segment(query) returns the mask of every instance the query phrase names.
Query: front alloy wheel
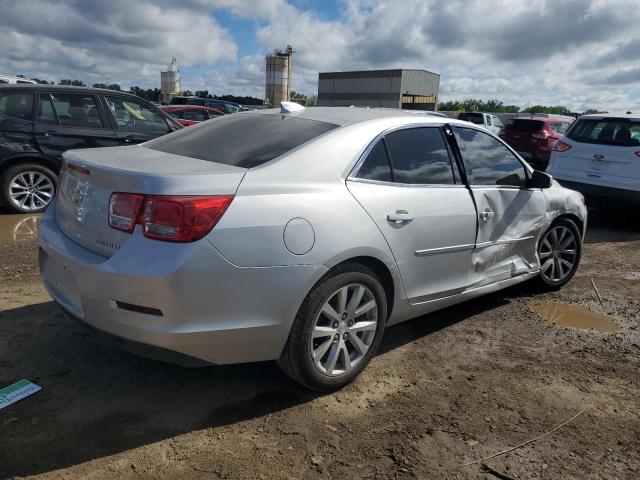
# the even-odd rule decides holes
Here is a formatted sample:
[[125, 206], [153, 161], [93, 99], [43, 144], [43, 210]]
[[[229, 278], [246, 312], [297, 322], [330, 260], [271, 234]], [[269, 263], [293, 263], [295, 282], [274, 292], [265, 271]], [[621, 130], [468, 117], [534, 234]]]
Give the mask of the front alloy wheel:
[[545, 233], [540, 242], [538, 252], [541, 266], [540, 271], [540, 278], [546, 285], [557, 287], [562, 285], [568, 282], [574, 274], [577, 269], [579, 263], [581, 251], [581, 246], [580, 235], [577, 228], [574, 223], [569, 220], [562, 219], [550, 227]]

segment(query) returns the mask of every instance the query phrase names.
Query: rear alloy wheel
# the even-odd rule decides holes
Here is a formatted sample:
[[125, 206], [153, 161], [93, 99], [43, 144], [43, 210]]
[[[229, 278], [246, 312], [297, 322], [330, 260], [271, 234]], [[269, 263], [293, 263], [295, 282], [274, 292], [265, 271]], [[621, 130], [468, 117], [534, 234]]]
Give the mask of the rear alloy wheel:
[[278, 363], [289, 376], [306, 387], [318, 391], [331, 391], [350, 383], [366, 366], [379, 346], [386, 323], [387, 311], [385, 291], [376, 275], [369, 268], [357, 263], [346, 263], [337, 267], [319, 282], [309, 293], [300, 308], [292, 326], [289, 337]]
[[16, 213], [36, 213], [44, 211], [54, 197], [56, 188], [56, 175], [49, 169], [40, 165], [34, 164], [28, 164], [24, 165], [17, 165], [7, 170], [3, 176], [0, 182], [2, 190], [0, 193], [4, 204], [12, 211]]
[[578, 267], [581, 255], [581, 245], [580, 234], [575, 224], [571, 221], [567, 219], [561, 219], [553, 224], [545, 233], [540, 241], [538, 249], [538, 254], [540, 261], [540, 278], [544, 284], [553, 287], [559, 287], [567, 283], [573, 276]]

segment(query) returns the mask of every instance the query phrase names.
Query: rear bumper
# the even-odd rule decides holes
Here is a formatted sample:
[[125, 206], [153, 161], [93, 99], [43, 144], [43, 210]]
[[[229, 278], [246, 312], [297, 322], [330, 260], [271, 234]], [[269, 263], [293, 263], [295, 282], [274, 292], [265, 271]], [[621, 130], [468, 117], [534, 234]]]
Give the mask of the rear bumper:
[[565, 180], [554, 177], [563, 187], [578, 191], [584, 195], [588, 204], [603, 206], [626, 206], [624, 205], [640, 206], [640, 191], [629, 190], [590, 184]]
[[[206, 241], [183, 244], [154, 241], [145, 238], [137, 232], [110, 258], [99, 256], [73, 242], [60, 231], [55, 220], [55, 209], [50, 208], [39, 225], [40, 267], [43, 282], [50, 295], [74, 317], [100, 330], [129, 341], [128, 345], [144, 345], [217, 364], [260, 361], [278, 358], [286, 341], [294, 317], [307, 292], [326, 271], [326, 267], [310, 265], [282, 267], [242, 268], [230, 264]], [[123, 308], [123, 303], [155, 309], [152, 314]]]

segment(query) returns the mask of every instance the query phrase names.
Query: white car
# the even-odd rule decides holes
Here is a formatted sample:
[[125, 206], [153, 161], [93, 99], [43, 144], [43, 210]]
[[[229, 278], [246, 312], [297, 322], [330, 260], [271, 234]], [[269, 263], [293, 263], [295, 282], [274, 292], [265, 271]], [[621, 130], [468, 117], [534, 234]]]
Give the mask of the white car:
[[36, 81], [20, 77], [8, 76], [4, 75], [0, 75], [0, 84], [37, 84], [37, 82]]
[[590, 203], [604, 205], [627, 205], [640, 206], [640, 115], [613, 115], [603, 114], [581, 116], [560, 138], [554, 146], [547, 172], [564, 186], [583, 193]]
[[458, 115], [459, 120], [467, 121], [483, 127], [489, 131], [497, 135], [504, 126], [501, 120], [496, 116], [491, 114], [478, 112], [463, 112]]

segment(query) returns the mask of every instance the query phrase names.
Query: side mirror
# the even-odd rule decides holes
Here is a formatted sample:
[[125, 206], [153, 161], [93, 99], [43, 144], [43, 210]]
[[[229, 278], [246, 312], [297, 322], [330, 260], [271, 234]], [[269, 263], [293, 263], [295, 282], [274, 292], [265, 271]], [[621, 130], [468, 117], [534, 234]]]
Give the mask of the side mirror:
[[552, 184], [552, 179], [551, 175], [537, 170], [534, 170], [528, 182], [528, 187], [533, 188], [542, 188], [540, 189], [550, 188]]

